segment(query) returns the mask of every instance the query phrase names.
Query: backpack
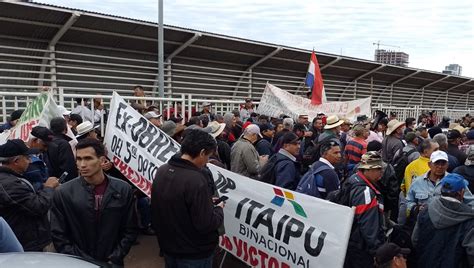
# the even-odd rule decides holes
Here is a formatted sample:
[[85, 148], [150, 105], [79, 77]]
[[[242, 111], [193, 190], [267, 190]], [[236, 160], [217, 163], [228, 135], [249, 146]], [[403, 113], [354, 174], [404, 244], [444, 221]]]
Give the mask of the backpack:
[[406, 152], [402, 151], [402, 153], [395, 157], [391, 163], [394, 169], [396, 178], [399, 180], [400, 185], [404, 177], [406, 167], [408, 166], [409, 162], [408, 157], [413, 153], [417, 151], [416, 149], [411, 149], [410, 151]]
[[361, 181], [359, 181], [353, 184], [347, 183], [348, 179], [343, 184], [342, 182], [340, 189], [337, 190], [332, 192], [328, 194], [327, 200], [334, 203], [350, 207], [350, 195], [351, 191], [354, 187], [363, 186], [367, 186], [365, 182]]
[[319, 193], [318, 187], [324, 187], [323, 182], [323, 178], [319, 173], [325, 170], [330, 170], [331, 168], [327, 165], [323, 165], [315, 169], [316, 168], [312, 168], [306, 172], [300, 180], [297, 187], [295, 191], [301, 193], [316, 197], [321, 198], [320, 191]]
[[277, 159], [278, 154], [274, 154], [274, 155], [270, 157], [266, 164], [264, 165], [260, 171], [259, 178], [260, 181], [270, 184], [275, 185], [276, 180], [276, 176], [275, 171], [277, 163], [281, 162], [282, 161], [289, 161], [286, 159]]

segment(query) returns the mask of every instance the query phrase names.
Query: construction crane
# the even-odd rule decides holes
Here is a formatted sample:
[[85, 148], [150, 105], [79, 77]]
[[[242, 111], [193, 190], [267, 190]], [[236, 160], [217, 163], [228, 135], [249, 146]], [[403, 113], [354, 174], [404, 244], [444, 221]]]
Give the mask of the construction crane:
[[399, 49], [400, 51], [401, 47], [399, 46], [385, 44], [381, 44], [380, 41], [380, 39], [377, 43], [373, 43], [373, 45], [377, 45], [377, 49], [378, 51], [380, 46], [390, 47], [394, 47]]

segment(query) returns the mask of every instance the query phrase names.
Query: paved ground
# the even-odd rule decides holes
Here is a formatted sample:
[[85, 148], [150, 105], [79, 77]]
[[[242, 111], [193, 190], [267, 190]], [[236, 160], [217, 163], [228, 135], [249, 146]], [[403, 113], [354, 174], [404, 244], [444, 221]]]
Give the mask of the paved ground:
[[159, 249], [157, 241], [156, 236], [148, 236], [142, 235], [138, 237], [139, 244], [132, 247], [130, 253], [126, 256], [125, 261], [125, 268], [159, 268], [164, 267], [164, 259], [159, 256]]

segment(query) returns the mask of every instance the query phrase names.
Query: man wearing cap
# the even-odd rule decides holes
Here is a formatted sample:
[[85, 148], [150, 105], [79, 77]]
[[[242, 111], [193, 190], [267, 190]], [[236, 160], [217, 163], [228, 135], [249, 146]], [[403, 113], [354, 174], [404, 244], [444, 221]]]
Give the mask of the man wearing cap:
[[69, 126], [74, 135], [77, 135], [77, 126], [84, 122], [81, 116], [77, 114], [70, 114], [68, 119], [66, 119]]
[[400, 122], [396, 119], [388, 122], [387, 127], [386, 135], [382, 142], [382, 158], [385, 163], [390, 163], [392, 164], [396, 155], [400, 155], [405, 145], [401, 140], [405, 124], [404, 122]]
[[211, 113], [211, 108], [212, 104], [209, 102], [204, 102], [202, 105], [203, 108], [201, 112], [201, 116], [206, 116], [208, 118], [208, 122], [214, 121], [215, 119], [215, 115]]
[[[408, 191], [406, 199], [407, 203], [407, 211], [410, 212], [415, 205], [424, 206], [432, 200], [433, 196], [439, 195], [441, 186], [440, 182], [447, 174], [448, 162], [448, 158], [446, 153], [442, 151], [436, 151], [431, 154], [429, 165], [430, 170], [425, 174], [414, 179], [413, 182]], [[470, 205], [474, 204], [474, 200], [471, 192], [466, 188], [464, 201]]]
[[410, 163], [419, 158], [420, 154], [417, 149], [420, 143], [420, 142], [417, 138], [415, 132], [407, 132], [405, 135], [405, 140], [407, 144], [402, 150], [403, 153], [406, 153], [408, 159], [408, 163]]
[[29, 148], [38, 150], [38, 154], [31, 154], [30, 156], [31, 162], [26, 171], [23, 175], [33, 186], [37, 190], [42, 189], [44, 182], [48, 179], [49, 175], [48, 170], [46, 165], [42, 159], [48, 148], [48, 144], [52, 141], [53, 137], [53, 133], [47, 128], [42, 126], [34, 126], [29, 136], [27, 144], [26, 144]]
[[22, 140], [18, 139], [9, 140], [4, 144], [0, 146], [0, 201], [0, 216], [4, 218], [13, 230], [25, 251], [41, 251], [51, 243], [50, 230], [50, 226], [47, 214], [51, 206], [54, 190], [59, 184], [58, 179], [53, 177], [46, 180], [43, 189], [36, 191], [32, 185], [22, 175], [27, 170], [30, 160], [29, 154], [38, 152], [37, 150], [29, 149]]
[[48, 145], [48, 149], [43, 160], [47, 165], [50, 176], [59, 177], [65, 172], [69, 172], [65, 180], [66, 182], [78, 176], [77, 168], [74, 154], [70, 145], [71, 138], [66, 135], [67, 131], [67, 124], [64, 118], [60, 117], [56, 117], [51, 120], [50, 125], [50, 129], [54, 136], [52, 141]]
[[461, 164], [457, 158], [449, 153], [448, 150], [448, 141], [447, 136], [443, 133], [439, 133], [434, 136], [433, 139], [435, 141], [439, 144], [439, 150], [446, 152], [448, 156], [448, 167], [447, 172], [451, 172], [457, 167]]
[[253, 144], [257, 141], [258, 137], [262, 138], [259, 127], [254, 124], [250, 124], [244, 131], [242, 137], [237, 140], [231, 149], [231, 171], [251, 178], [258, 179], [259, 172], [261, 167], [267, 162], [269, 156], [259, 156]]
[[417, 223], [413, 232], [412, 240], [418, 256], [418, 267], [422, 268], [445, 267], [474, 267], [474, 210], [469, 206], [465, 205], [464, 197], [468, 182], [459, 174], [449, 174], [442, 179], [440, 183], [440, 188], [441, 196], [436, 197], [419, 213]]
[[457, 130], [453, 129], [448, 131], [447, 135], [448, 143], [447, 153], [456, 157], [459, 163], [461, 164], [465, 162], [467, 157], [467, 156], [464, 152], [459, 149], [460, 143], [461, 145], [462, 136], [460, 132]]
[[157, 113], [153, 111], [151, 111], [146, 113], [145, 113], [144, 117], [148, 120], [155, 126], [159, 128], [161, 128], [162, 124], [161, 117], [162, 119], [162, 115]]
[[23, 112], [23, 110], [16, 110], [14, 111], [13, 111], [9, 118], [9, 120], [5, 123], [1, 125], [0, 126], [0, 133], [1, 133], [7, 130], [16, 126], [17, 122], [20, 118]]
[[301, 168], [299, 163], [296, 158], [299, 154], [300, 146], [300, 138], [296, 134], [292, 132], [287, 132], [282, 138], [282, 142], [283, 146], [276, 155], [276, 163], [274, 168], [275, 176], [275, 185], [290, 190], [294, 190], [298, 184], [301, 176], [300, 171]]
[[267, 124], [261, 124], [259, 125], [262, 136], [262, 138], [257, 141], [255, 145], [257, 151], [260, 156], [264, 155], [268, 155], [270, 157], [275, 153], [271, 144], [273, 138], [275, 133], [274, 128], [270, 123], [265, 123]]
[[458, 167], [454, 169], [453, 173], [456, 173], [462, 175], [469, 183], [469, 188], [471, 192], [474, 192], [474, 144], [471, 144], [468, 149], [467, 154], [467, 158], [464, 165]]
[[377, 249], [375, 256], [375, 267], [380, 268], [407, 268], [406, 260], [407, 256], [412, 252], [409, 248], [401, 248], [394, 243], [386, 243]]
[[324, 127], [324, 132], [320, 134], [318, 138], [318, 142], [322, 142], [324, 140], [337, 139], [339, 142], [339, 137], [341, 129], [341, 126], [344, 122], [344, 120], [340, 120], [338, 116], [334, 115], [333, 116], [329, 116], [327, 119], [326, 124]]
[[77, 126], [77, 133], [76, 138], [78, 141], [84, 139], [89, 138], [98, 140], [97, 135], [96, 129], [100, 126], [95, 126], [95, 128], [93, 123], [89, 121], [84, 121], [84, 122]]
[[356, 175], [349, 178], [347, 182], [351, 188], [349, 201], [350, 200], [349, 206], [355, 207], [355, 212], [353, 224], [348, 246], [345, 263], [344, 267], [373, 267], [374, 261], [374, 256], [377, 249], [384, 243], [385, 237], [383, 229], [384, 219], [384, 212], [383, 197], [379, 190], [375, 187], [376, 182], [379, 181], [383, 174], [383, 163], [380, 155], [376, 152], [370, 151], [363, 155]]
[[242, 122], [246, 122], [251, 116], [252, 113], [254, 112], [253, 107], [254, 107], [253, 103], [251, 99], [246, 99], [245, 102], [244, 106], [241, 108], [240, 113], [240, 117], [242, 121]]

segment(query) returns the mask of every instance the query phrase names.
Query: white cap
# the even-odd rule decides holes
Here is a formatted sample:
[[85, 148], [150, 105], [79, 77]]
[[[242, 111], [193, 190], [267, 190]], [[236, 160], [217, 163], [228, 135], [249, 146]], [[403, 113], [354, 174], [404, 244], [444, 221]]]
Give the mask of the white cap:
[[440, 160], [448, 161], [448, 157], [446, 153], [446, 152], [438, 150], [439, 151], [435, 151], [431, 154], [430, 161], [432, 163], [434, 163]]
[[71, 114], [71, 111], [67, 110], [64, 106], [59, 105], [57, 106], [60, 112], [63, 116], [67, 116]]
[[261, 135], [259, 126], [255, 124], [251, 124], [247, 126], [244, 131], [244, 134], [256, 134], [262, 138], [264, 137]]
[[151, 111], [146, 113], [145, 112], [144, 117], [149, 120], [153, 118], [159, 118], [163, 116], [160, 114], [155, 113], [157, 112]]

